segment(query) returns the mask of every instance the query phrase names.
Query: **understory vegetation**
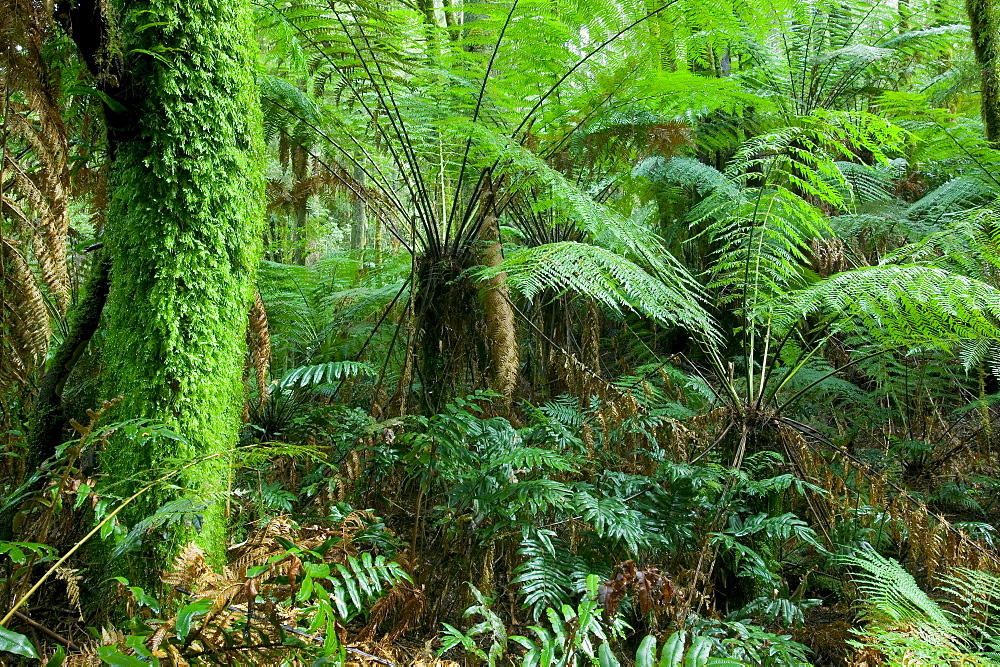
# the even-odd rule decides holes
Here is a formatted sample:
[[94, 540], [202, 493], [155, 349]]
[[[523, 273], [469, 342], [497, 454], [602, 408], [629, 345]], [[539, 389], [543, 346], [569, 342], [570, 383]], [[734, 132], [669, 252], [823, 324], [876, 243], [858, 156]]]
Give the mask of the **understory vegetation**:
[[0, 0], [0, 665], [658, 665], [1000, 665], [1000, 426], [1000, 6], [992, 0], [796, 1], [351, 0]]

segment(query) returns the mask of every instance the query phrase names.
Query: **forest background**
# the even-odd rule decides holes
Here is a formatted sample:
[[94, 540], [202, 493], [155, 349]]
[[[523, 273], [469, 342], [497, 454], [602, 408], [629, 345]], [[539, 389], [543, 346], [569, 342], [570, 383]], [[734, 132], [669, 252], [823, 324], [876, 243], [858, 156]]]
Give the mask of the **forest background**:
[[1000, 387], [1000, 8], [991, 0], [744, 2], [368, 0], [4, 0], [0, 15], [0, 661], [62, 665], [228, 664], [753, 665], [996, 664], [1000, 655], [997, 440]]

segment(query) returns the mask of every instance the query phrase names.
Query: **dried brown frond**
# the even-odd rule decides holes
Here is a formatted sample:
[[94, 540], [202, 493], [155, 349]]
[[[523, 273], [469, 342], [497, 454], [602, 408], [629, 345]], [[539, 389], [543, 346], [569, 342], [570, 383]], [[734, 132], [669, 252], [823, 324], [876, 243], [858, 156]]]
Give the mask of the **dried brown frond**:
[[263, 408], [268, 398], [268, 387], [270, 380], [271, 345], [267, 315], [264, 304], [259, 291], [255, 290], [254, 295], [254, 301], [249, 314], [249, 319], [246, 337], [248, 348], [248, 363], [254, 369], [259, 399], [259, 408]]
[[685, 598], [683, 591], [678, 587], [658, 569], [650, 566], [641, 569], [637, 567], [634, 561], [628, 560], [616, 566], [610, 579], [602, 582], [598, 590], [598, 599], [602, 607], [605, 622], [609, 622], [616, 614], [618, 608], [628, 593], [632, 593], [638, 603], [640, 613], [645, 616], [652, 612], [663, 612], [671, 609]]
[[264, 564], [270, 557], [284, 550], [275, 538], [279, 536], [290, 536], [292, 528], [292, 520], [287, 517], [276, 517], [253, 533], [245, 542], [230, 548], [230, 562], [229, 569], [238, 575], [243, 575], [248, 568]]
[[80, 570], [64, 567], [60, 567], [55, 570], [55, 576], [60, 579], [65, 583], [68, 597], [72, 606], [77, 612], [80, 621], [84, 620], [81, 604], [79, 583], [82, 579], [81, 575], [76, 573]]
[[4, 159], [0, 169], [0, 182], [4, 187], [3, 211], [21, 221], [20, 230], [14, 232], [23, 241], [30, 241], [43, 280], [59, 311], [64, 314], [69, 304], [70, 285], [66, 254], [66, 239], [69, 228], [68, 202], [70, 193], [69, 139], [60, 102], [59, 77], [43, 56], [43, 45], [54, 29], [51, 6], [29, 0], [8, 0], [0, 24], [0, 68], [5, 74], [2, 90], [3, 122], [0, 133], [4, 142]]
[[402, 582], [393, 587], [385, 596], [376, 601], [369, 613], [369, 621], [356, 637], [359, 642], [372, 641], [378, 633], [380, 627], [390, 619], [395, 619], [393, 625], [383, 636], [382, 644], [390, 644], [396, 641], [419, 620], [426, 606], [426, 597], [423, 590], [408, 582]]
[[48, 312], [36, 279], [21, 251], [13, 240], [0, 238], [0, 394], [16, 383], [24, 383], [32, 371], [39, 367], [46, 355], [50, 333]]
[[810, 242], [812, 258], [812, 268], [822, 279], [851, 268], [846, 255], [846, 246], [843, 240], [836, 237], [822, 239], [817, 237]]
[[204, 550], [195, 544], [191, 543], [182, 548], [175, 558], [171, 569], [161, 575], [163, 583], [176, 589], [181, 589], [192, 593], [209, 588], [216, 583], [218, 576], [208, 564]]

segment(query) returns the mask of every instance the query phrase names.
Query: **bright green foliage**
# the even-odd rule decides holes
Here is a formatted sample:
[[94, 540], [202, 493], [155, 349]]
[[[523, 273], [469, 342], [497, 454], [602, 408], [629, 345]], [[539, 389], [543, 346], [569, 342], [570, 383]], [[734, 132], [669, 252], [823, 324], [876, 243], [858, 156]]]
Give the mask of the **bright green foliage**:
[[37, 659], [37, 654], [29, 639], [23, 635], [0, 627], [0, 650], [18, 655]]
[[[154, 0], [120, 2], [118, 31], [125, 50], [122, 55], [128, 78], [127, 111], [114, 122], [115, 157], [112, 169], [112, 199], [105, 242], [113, 257], [112, 286], [104, 323], [106, 329], [105, 368], [107, 393], [125, 395], [119, 416], [158, 419], [183, 433], [192, 445], [182, 449], [163, 439], [137, 447], [124, 440], [112, 438], [102, 462], [112, 482], [120, 482], [141, 471], [163, 465], [166, 459], [218, 454], [235, 444], [243, 393], [240, 381], [248, 307], [260, 251], [262, 134], [255, 74], [256, 59], [246, 2]], [[216, 502], [231, 476], [229, 458], [222, 456], [186, 471], [181, 487], [209, 503], [199, 541], [218, 557], [225, 541], [224, 503]], [[143, 501], [131, 516], [144, 517], [163, 497]]]
[[[473, 586], [472, 591], [477, 603], [466, 610], [464, 616], [480, 615], [484, 619], [464, 632], [446, 623], [440, 654], [444, 654], [459, 646], [491, 667], [502, 663], [512, 641], [525, 649], [520, 658], [520, 664], [525, 667], [569, 667], [585, 660], [595, 665], [598, 653], [605, 654], [608, 640], [620, 635], [623, 629], [620, 624], [605, 628], [600, 619], [601, 609], [597, 601], [599, 577], [592, 574], [586, 577], [584, 598], [575, 608], [568, 604], [546, 608], [539, 624], [528, 626], [535, 638], [519, 635], [509, 635], [502, 620], [490, 607], [493, 602]], [[476, 638], [483, 636], [489, 637], [491, 641], [487, 652], [477, 646]]]
[[915, 659], [922, 665], [982, 664], [998, 665], [996, 651], [1000, 630], [996, 622], [1000, 592], [1000, 580], [990, 573], [960, 568], [942, 578], [941, 596], [932, 598], [897, 561], [882, 556], [869, 548], [848, 556], [841, 556], [838, 561], [856, 569], [855, 580], [862, 593], [862, 612], [868, 623], [860, 637], [867, 644], [877, 646], [893, 665], [911, 664]]
[[993, 286], [937, 268], [913, 265], [872, 267], [839, 274], [814, 286], [796, 293], [788, 299], [787, 309], [797, 317], [819, 311], [836, 314], [840, 327], [849, 331], [862, 331], [883, 345], [902, 348], [931, 346], [951, 348], [960, 341], [973, 342], [981, 339], [994, 340], [1000, 337], [997, 318], [1000, 313], [1000, 292]]

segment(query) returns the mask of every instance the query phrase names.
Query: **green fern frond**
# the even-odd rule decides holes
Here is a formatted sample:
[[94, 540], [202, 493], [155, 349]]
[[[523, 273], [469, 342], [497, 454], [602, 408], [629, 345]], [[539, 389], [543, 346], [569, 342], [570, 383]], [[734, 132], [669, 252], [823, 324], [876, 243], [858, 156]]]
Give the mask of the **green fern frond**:
[[551, 529], [531, 529], [524, 532], [518, 554], [523, 560], [515, 569], [511, 584], [518, 586], [520, 593], [524, 598], [524, 606], [529, 607], [535, 620], [540, 619], [547, 607], [558, 608], [570, 602], [589, 572], [585, 561], [571, 552]]
[[912, 625], [922, 628], [930, 636], [936, 637], [946, 644], [955, 645], [961, 633], [937, 602], [933, 601], [917, 584], [913, 578], [897, 561], [886, 558], [869, 549], [850, 555], [841, 555], [835, 559], [842, 564], [857, 569], [853, 577], [863, 593], [866, 614], [875, 621], [888, 620], [901, 626]]
[[283, 376], [279, 384], [280, 388], [316, 386], [329, 383], [337, 380], [362, 376], [374, 377], [378, 375], [378, 370], [365, 362], [343, 361], [337, 361], [298, 367], [291, 370]]
[[610, 250], [594, 245], [572, 242], [563, 242], [513, 250], [498, 266], [480, 272], [481, 277], [489, 277], [506, 273], [508, 282], [527, 298], [532, 299], [544, 290], [554, 287], [592, 298], [616, 312], [629, 309], [669, 325], [680, 324], [709, 338], [716, 337], [712, 320], [687, 288], [689, 278], [685, 275], [674, 283], [656, 277], [633, 262]]
[[777, 311], [790, 322], [815, 313], [823, 313], [831, 317], [843, 330], [864, 333], [869, 339], [887, 347], [934, 347], [950, 350], [960, 341], [982, 339], [997, 340], [1000, 336], [1000, 291], [990, 285], [944, 270], [932, 267], [911, 265], [868, 267], [837, 274], [808, 288], [793, 293], [778, 301]]

